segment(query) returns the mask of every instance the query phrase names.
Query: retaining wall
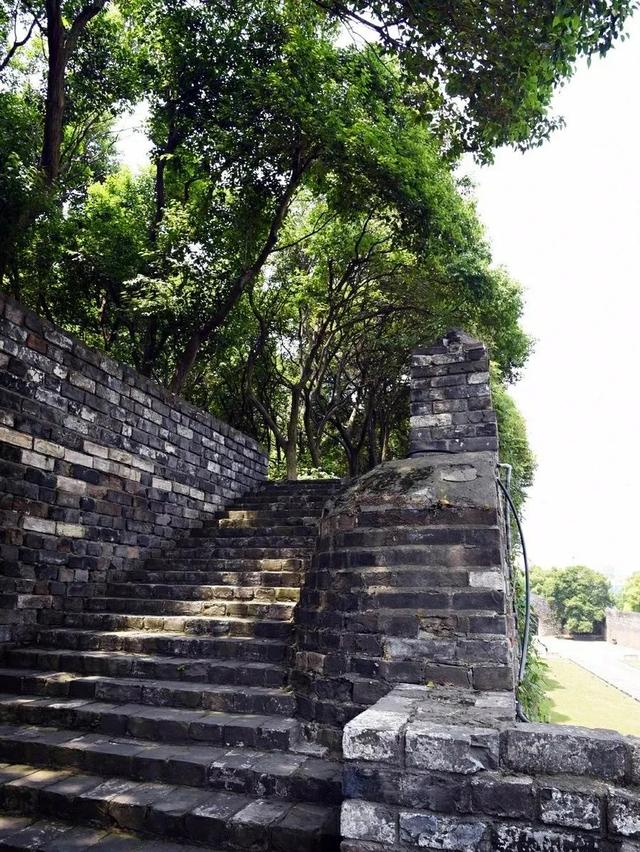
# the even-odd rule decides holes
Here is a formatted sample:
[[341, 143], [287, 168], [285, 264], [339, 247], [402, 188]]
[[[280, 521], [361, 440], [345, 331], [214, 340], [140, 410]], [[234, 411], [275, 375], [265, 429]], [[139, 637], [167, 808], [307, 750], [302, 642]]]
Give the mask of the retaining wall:
[[623, 611], [615, 609], [607, 609], [606, 614], [606, 623], [605, 628], [607, 641], [613, 642], [634, 649], [640, 650], [640, 613]]
[[83, 597], [99, 589], [110, 567], [122, 568], [145, 557], [160, 555], [189, 528], [200, 525], [232, 499], [257, 486], [266, 477], [267, 459], [257, 442], [176, 397], [128, 367], [87, 346], [0, 293], [0, 578], [2, 585], [0, 608], [1, 639], [18, 638], [24, 628], [38, 621], [52, 621], [60, 608], [81, 610]]

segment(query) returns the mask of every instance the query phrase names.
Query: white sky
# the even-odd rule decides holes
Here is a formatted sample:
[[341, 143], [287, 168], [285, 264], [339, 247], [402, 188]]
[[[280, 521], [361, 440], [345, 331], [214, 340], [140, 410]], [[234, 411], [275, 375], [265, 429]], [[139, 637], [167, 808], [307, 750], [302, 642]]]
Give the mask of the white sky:
[[536, 338], [536, 349], [514, 394], [528, 422], [530, 441], [539, 461], [536, 480], [525, 509], [525, 533], [532, 563], [544, 566], [585, 563], [618, 581], [640, 568], [634, 545], [635, 524], [640, 522], [640, 460], [634, 436], [639, 436], [639, 392], [640, 346], [636, 325], [640, 299], [638, 288], [640, 261], [640, 101], [636, 92], [640, 75], [640, 16], [629, 27], [631, 38], [614, 49], [604, 60], [594, 59], [591, 68], [582, 67], [556, 98], [555, 111], [563, 115], [568, 125], [540, 149], [522, 154], [507, 150], [500, 151], [493, 166], [474, 171], [480, 215], [486, 226], [496, 262], [505, 265], [522, 284], [526, 295], [525, 329]]
[[[634, 436], [638, 434], [640, 349], [635, 324], [640, 301], [637, 285], [640, 263], [640, 108], [637, 87], [640, 76], [640, 16], [630, 26], [631, 39], [618, 46], [603, 60], [595, 59], [590, 69], [582, 67], [556, 98], [555, 111], [563, 115], [568, 125], [541, 148], [523, 155], [506, 149], [498, 153], [494, 166], [469, 170], [476, 182], [479, 212], [486, 226], [496, 262], [504, 265], [524, 285], [526, 297], [525, 327], [538, 343], [514, 395], [528, 421], [530, 440], [538, 460], [537, 477], [525, 510], [525, 533], [532, 563], [545, 566], [584, 563], [603, 571], [618, 582], [640, 567], [634, 551], [634, 531], [640, 510], [640, 462]], [[122, 120], [120, 147], [125, 162], [135, 169], [147, 162], [149, 147], [144, 131], [145, 108]]]

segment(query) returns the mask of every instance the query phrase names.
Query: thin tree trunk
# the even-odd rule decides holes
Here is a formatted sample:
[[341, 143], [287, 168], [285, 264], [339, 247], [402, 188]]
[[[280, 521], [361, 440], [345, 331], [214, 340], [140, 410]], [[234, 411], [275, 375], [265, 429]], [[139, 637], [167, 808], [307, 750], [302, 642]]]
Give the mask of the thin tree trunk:
[[291, 402], [289, 420], [287, 428], [287, 443], [285, 452], [287, 465], [287, 480], [297, 480], [298, 476], [297, 451], [298, 445], [299, 423], [301, 396], [301, 392], [298, 387], [294, 387], [291, 392]]
[[41, 158], [41, 166], [47, 186], [53, 185], [59, 177], [65, 101], [65, 74], [68, 57], [67, 52], [66, 33], [62, 17], [60, 0], [46, 0], [47, 24], [48, 66], [47, 89], [43, 144]]

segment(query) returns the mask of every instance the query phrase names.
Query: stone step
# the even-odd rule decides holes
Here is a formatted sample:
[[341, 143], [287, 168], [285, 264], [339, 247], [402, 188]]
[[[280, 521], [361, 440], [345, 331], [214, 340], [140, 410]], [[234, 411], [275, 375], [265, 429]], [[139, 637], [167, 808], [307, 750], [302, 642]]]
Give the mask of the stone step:
[[211, 710], [227, 713], [254, 714], [292, 716], [296, 711], [296, 702], [293, 694], [281, 688], [193, 683], [179, 681], [108, 677], [91, 675], [87, 676], [65, 671], [35, 671], [31, 669], [0, 668], [0, 692], [22, 695], [34, 695], [73, 699], [77, 698], [119, 703], [137, 703], [152, 706], [164, 706]]
[[[143, 568], [123, 572], [124, 576], [143, 579], [150, 572], [156, 571], [188, 569], [199, 570], [208, 570], [226, 574], [242, 572], [261, 572], [265, 573], [300, 572], [308, 562], [308, 557], [280, 558], [244, 558], [226, 559], [206, 556], [202, 559], [187, 559], [180, 553], [176, 552], [163, 558], [149, 559]], [[111, 576], [119, 576], [121, 572], [115, 571]]]
[[295, 602], [289, 601], [272, 601], [232, 600], [221, 598], [194, 599], [190, 600], [171, 598], [154, 598], [136, 595], [137, 587], [133, 586], [128, 589], [130, 597], [95, 597], [85, 600], [85, 606], [89, 612], [137, 615], [189, 615], [218, 616], [234, 619], [264, 619], [274, 621], [287, 621], [291, 619]]
[[293, 496], [289, 498], [255, 494], [245, 500], [240, 504], [230, 506], [226, 512], [237, 511], [280, 513], [294, 513], [313, 516], [319, 519], [330, 496], [312, 497], [299, 497]]
[[94, 773], [108, 773], [138, 781], [154, 781], [190, 787], [229, 791], [260, 797], [267, 796], [288, 801], [335, 803], [341, 802], [342, 768], [340, 763], [304, 753], [267, 751], [249, 748], [228, 748], [203, 745], [155, 745], [148, 741], [88, 734], [79, 736], [77, 731], [40, 727], [0, 726], [0, 760]]
[[274, 492], [282, 493], [288, 492], [297, 494], [306, 491], [325, 491], [334, 492], [341, 489], [344, 484], [342, 480], [335, 478], [329, 478], [325, 479], [275, 480], [269, 480], [259, 487], [257, 493]]
[[213, 660], [232, 660], [268, 663], [280, 663], [286, 658], [287, 644], [282, 641], [244, 637], [217, 637], [187, 636], [182, 633], [139, 631], [115, 631], [111, 632], [52, 628], [38, 630], [36, 636], [37, 644], [45, 648], [59, 648], [86, 651], [122, 651], [130, 653], [161, 655], [190, 658], [197, 657], [207, 657]]
[[[274, 799], [256, 798], [225, 791], [203, 791], [150, 782], [137, 782], [122, 778], [110, 778], [58, 770], [41, 770], [36, 767], [11, 765], [2, 771], [6, 779], [0, 788], [3, 810], [14, 813], [65, 816], [70, 822], [95, 824], [109, 829], [118, 828], [152, 837], [165, 838], [205, 845], [208, 849], [259, 850], [278, 850], [282, 852], [327, 852], [338, 849], [337, 807], [306, 803], [292, 803]], [[140, 849], [153, 849], [153, 845], [142, 839]]]
[[176, 551], [201, 547], [217, 547], [231, 549], [236, 551], [244, 549], [250, 550], [261, 549], [282, 550], [287, 551], [291, 549], [309, 550], [314, 547], [316, 534], [295, 535], [284, 533], [276, 535], [264, 529], [258, 529], [252, 530], [248, 528], [238, 529], [231, 528], [224, 530], [217, 529], [210, 530], [193, 530], [190, 536], [179, 539], [176, 543]]
[[[308, 560], [312, 554], [313, 546], [301, 547], [268, 545], [260, 546], [249, 546], [228, 541], [229, 546], [220, 546], [213, 543], [201, 544], [194, 547], [193, 540], [183, 539], [181, 546], [174, 551], [175, 557], [170, 560], [174, 564], [190, 564], [197, 560], [205, 561], [210, 564], [219, 559], [222, 563], [252, 560], [294, 559], [299, 560]], [[233, 570], [228, 566], [226, 570]]]
[[209, 524], [216, 524], [221, 527], [242, 527], [246, 526], [263, 527], [279, 527], [300, 526], [317, 528], [319, 513], [313, 513], [295, 512], [295, 510], [250, 510], [243, 508], [229, 509], [217, 520], [205, 522], [205, 527]]
[[294, 748], [301, 741], [300, 724], [295, 719], [279, 716], [256, 714], [237, 714], [167, 707], [153, 707], [137, 703], [118, 704], [80, 699], [62, 699], [42, 698], [3, 693], [0, 697], [0, 721], [14, 725], [50, 726], [94, 732], [109, 736], [132, 737], [159, 743], [196, 743], [229, 747], [246, 746], [267, 750], [285, 751]]
[[173, 633], [179, 632], [189, 635], [219, 637], [249, 637], [286, 640], [290, 639], [291, 625], [289, 621], [273, 620], [265, 620], [257, 621], [251, 618], [190, 615], [161, 616], [130, 613], [102, 613], [84, 612], [76, 613], [51, 613], [50, 618], [56, 619], [56, 624], [75, 629], [86, 629], [109, 632], [118, 631], [159, 631]]
[[[147, 852], [202, 852], [202, 846], [173, 842], [158, 841], [124, 832], [118, 829], [113, 830], [87, 825], [79, 825], [74, 822], [65, 822], [59, 819], [43, 819], [33, 816], [0, 816], [0, 848], [6, 852], [22, 850], [41, 850], [41, 852], [78, 852], [78, 850], [91, 850], [91, 852], [139, 852], [143, 849]], [[38, 814], [37, 808], [33, 808], [30, 814]]]
[[146, 655], [116, 651], [84, 651], [31, 648], [11, 648], [6, 655], [6, 663], [18, 668], [65, 672], [94, 676], [119, 677], [131, 677], [147, 679], [219, 684], [240, 687], [248, 686], [281, 687], [286, 682], [287, 672], [284, 667], [273, 663], [232, 661], [205, 659]]
[[[227, 603], [231, 601], [286, 602], [298, 602], [300, 591], [297, 574], [280, 575], [268, 573], [264, 575], [241, 575], [239, 579], [244, 579], [245, 583], [230, 583], [232, 579], [237, 579], [237, 575], [221, 575], [216, 579], [228, 581], [223, 583], [201, 582], [172, 582], [170, 577], [163, 582], [152, 580], [148, 582], [136, 582], [134, 587], [131, 582], [109, 583], [106, 587], [107, 597], [128, 598], [134, 593], [137, 600], [148, 600], [199, 601], [203, 602], [220, 601]], [[278, 578], [289, 582], [273, 583]], [[251, 579], [259, 581], [250, 583]]]
[[190, 536], [196, 538], [245, 539], [251, 541], [257, 538], [279, 541], [283, 539], [295, 543], [299, 540], [309, 541], [314, 540], [317, 534], [317, 522], [305, 525], [267, 525], [247, 524], [243, 525], [233, 524], [224, 525], [220, 521], [214, 526], [205, 526], [192, 530]]

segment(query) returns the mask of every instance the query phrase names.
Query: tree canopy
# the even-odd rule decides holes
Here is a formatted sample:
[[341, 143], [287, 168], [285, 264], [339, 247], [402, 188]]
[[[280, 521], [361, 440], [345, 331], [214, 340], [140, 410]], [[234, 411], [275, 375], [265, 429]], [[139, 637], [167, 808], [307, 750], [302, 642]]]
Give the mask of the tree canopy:
[[612, 604], [611, 584], [604, 575], [585, 566], [577, 565], [543, 571], [539, 568], [535, 570], [532, 580], [532, 589], [548, 601], [559, 624], [568, 633], [583, 634], [592, 633], [604, 622], [606, 607]]
[[640, 612], [640, 572], [635, 572], [627, 578], [620, 595], [620, 608], [625, 611]]
[[[408, 426], [407, 360], [410, 349], [455, 325], [467, 328], [490, 345], [503, 455], [515, 468], [518, 500], [530, 484], [534, 466], [522, 420], [505, 389], [527, 359], [531, 343], [520, 327], [522, 301], [518, 285], [493, 265], [468, 186], [455, 175], [458, 158], [465, 150], [489, 160], [496, 145], [538, 145], [559, 122], [548, 114], [551, 94], [571, 73], [577, 58], [607, 51], [621, 34], [634, 2], [475, 4], [289, 0], [41, 0], [0, 0], [0, 286], [64, 327], [258, 437], [271, 451], [275, 470], [293, 476], [306, 471], [355, 474], [404, 451]], [[117, 124], [140, 103], [146, 104], [152, 155], [148, 168], [134, 175], [117, 160]]]

